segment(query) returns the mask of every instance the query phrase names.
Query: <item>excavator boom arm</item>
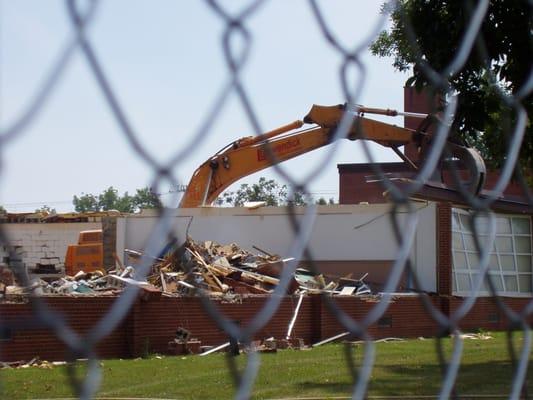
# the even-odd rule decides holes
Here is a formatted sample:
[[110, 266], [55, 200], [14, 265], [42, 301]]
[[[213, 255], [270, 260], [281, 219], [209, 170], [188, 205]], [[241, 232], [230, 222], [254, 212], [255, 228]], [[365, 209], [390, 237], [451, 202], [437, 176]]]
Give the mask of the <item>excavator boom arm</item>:
[[[322, 106], [314, 105], [303, 121], [297, 121], [261, 135], [242, 138], [232, 143], [202, 164], [194, 173], [181, 200], [180, 207], [196, 207], [210, 204], [231, 184], [244, 177], [283, 161], [288, 160], [329, 144], [336, 137], [335, 133], [347, 113], [351, 113], [347, 131], [342, 137], [352, 140], [371, 140], [384, 146], [391, 147], [399, 154], [398, 147], [413, 142], [420, 143], [422, 134], [409, 129], [362, 117], [360, 113], [347, 111], [345, 106]], [[393, 110], [363, 109], [369, 112], [391, 115], [398, 113]], [[319, 125], [313, 128], [299, 131], [293, 131], [302, 126], [304, 122]], [[474, 165], [483, 171], [477, 175], [484, 175], [484, 165], [477, 160]], [[462, 152], [467, 157], [473, 158], [469, 152]], [[479, 189], [481, 184], [476, 184]]]
[[242, 139], [242, 141], [253, 143], [228, 149], [205, 162], [195, 171], [181, 202], [180, 207], [197, 207], [201, 205], [209, 205], [230, 185], [241, 178], [271, 166], [275, 163], [288, 160], [328, 144], [328, 129], [318, 127], [313, 129], [301, 131], [293, 134], [260, 142], [256, 142], [251, 138]]

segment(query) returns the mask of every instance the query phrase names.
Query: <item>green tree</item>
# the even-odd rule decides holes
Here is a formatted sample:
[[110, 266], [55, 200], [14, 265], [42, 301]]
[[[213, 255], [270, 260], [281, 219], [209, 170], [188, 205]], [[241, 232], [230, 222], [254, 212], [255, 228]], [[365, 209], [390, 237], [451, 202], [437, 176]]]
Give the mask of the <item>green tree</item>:
[[116, 200], [112, 209], [118, 210], [118, 211], [127, 213], [131, 213], [135, 211], [136, 211], [136, 209], [134, 203], [133, 197], [128, 194], [128, 192], [125, 192], [123, 196], [119, 196]]
[[290, 203], [299, 206], [306, 204], [306, 194], [301, 190], [290, 192], [287, 185], [281, 185], [273, 179], [268, 180], [264, 177], [260, 177], [258, 183], [248, 184], [241, 184], [240, 188], [235, 192], [231, 191], [226, 191], [215, 202], [219, 205], [227, 204], [238, 207], [247, 202], [258, 201], [264, 201], [267, 206], [275, 206], [286, 205]]
[[136, 194], [133, 197], [133, 203], [136, 209], [148, 209], [161, 208], [162, 206], [161, 202], [159, 198], [155, 192], [149, 187], [144, 188], [136, 190]]
[[[449, 79], [458, 96], [458, 104], [452, 129], [455, 134], [480, 150], [489, 166], [498, 167], [505, 161], [507, 137], [515, 123], [516, 117], [508, 105], [502, 100], [501, 93], [515, 95], [524, 85], [531, 75], [533, 47], [532, 35], [533, 23], [531, 2], [524, 0], [491, 0], [484, 18], [476, 44], [470, 53], [464, 66]], [[393, 10], [384, 5], [383, 12], [389, 12], [392, 24], [389, 30], [381, 33], [371, 47], [373, 55], [393, 57], [393, 66], [399, 71], [407, 71], [414, 67], [406, 84], [420, 89], [429, 86], [430, 82], [419, 63], [421, 58], [437, 72], [442, 72], [457, 54], [465, 32], [472, 20], [474, 1], [400, 0]], [[529, 117], [520, 155], [523, 166], [531, 169], [533, 165], [533, 94], [531, 90], [521, 101]], [[416, 38], [417, 53], [409, 34], [409, 27]]]
[[97, 196], [90, 194], [86, 194], [82, 193], [79, 197], [75, 195], [73, 197], [73, 204], [76, 212], [91, 212], [100, 211], [99, 201]]
[[137, 211], [142, 208], [146, 209], [159, 207], [161, 204], [156, 194], [152, 192], [150, 188], [137, 189], [134, 196], [129, 195], [127, 191], [121, 196], [114, 187], [111, 186], [98, 195], [82, 193], [80, 196], [73, 196], [73, 203], [74, 207], [77, 212], [91, 212], [117, 210], [121, 212], [130, 213]]
[[307, 197], [308, 197], [304, 191], [299, 189], [296, 189], [296, 190], [292, 192], [288, 192], [285, 201], [286, 204], [291, 204], [297, 206], [303, 206], [307, 205]]
[[323, 197], [320, 197], [316, 202], [317, 205], [334, 205], [335, 203], [335, 201], [332, 197], [327, 200]]
[[[105, 190], [105, 191], [98, 195], [98, 205], [100, 210], [103, 211], [116, 210], [121, 211], [119, 205], [123, 207], [125, 206], [129, 209], [129, 205], [121, 199], [118, 193], [118, 190], [111, 186]], [[129, 199], [127, 192], [125, 193], [126, 201]], [[124, 212], [130, 212], [129, 210]]]

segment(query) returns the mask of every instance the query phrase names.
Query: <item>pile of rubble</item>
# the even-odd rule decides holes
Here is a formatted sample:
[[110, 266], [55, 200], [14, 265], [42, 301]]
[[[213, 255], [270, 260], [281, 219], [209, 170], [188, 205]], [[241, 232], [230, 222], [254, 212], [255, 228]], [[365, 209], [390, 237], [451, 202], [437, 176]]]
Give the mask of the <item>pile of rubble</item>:
[[[214, 296], [230, 293], [241, 294], [271, 294], [280, 283], [280, 278], [284, 270], [293, 259], [283, 259], [279, 256], [269, 253], [254, 246], [261, 254], [253, 254], [241, 248], [235, 244], [221, 245], [212, 241], [207, 241], [202, 243], [196, 242], [189, 238], [183, 245], [163, 258], [157, 259], [148, 278], [148, 282], [167, 293], [194, 294], [199, 288]], [[321, 274], [316, 275], [305, 269], [297, 268], [290, 278], [286, 290], [286, 294], [303, 293], [321, 293], [325, 291], [334, 294], [369, 294], [370, 290], [363, 281], [346, 278], [334, 280], [328, 278]]]
[[[172, 296], [187, 295], [196, 295], [200, 290], [212, 296], [227, 297], [233, 295], [256, 294], [271, 294], [280, 283], [280, 277], [292, 259], [283, 259], [277, 255], [271, 254], [254, 246], [261, 254], [253, 254], [234, 244], [222, 245], [212, 241], [196, 242], [190, 238], [182, 245], [173, 249], [161, 257], [151, 257], [152, 264], [146, 278], [142, 280], [137, 272], [144, 253], [132, 250], [126, 250], [130, 266], [123, 266], [118, 259], [116, 268], [109, 271], [79, 272], [73, 276], [66, 276], [50, 282], [42, 280], [33, 281], [30, 287], [23, 288], [15, 285], [4, 288], [4, 298], [24, 296], [30, 293], [40, 295], [93, 295], [116, 294], [129, 285], [139, 286], [146, 291]], [[289, 279], [286, 294], [309, 293], [329, 293], [333, 295], [366, 295], [372, 293], [362, 279], [341, 278], [332, 279], [320, 274], [315, 274], [298, 267]]]
[[81, 271], [74, 276], [65, 276], [50, 282], [44, 279], [36, 279], [32, 281], [29, 286], [12, 285], [4, 286], [0, 291], [0, 298], [10, 301], [24, 301], [28, 295], [38, 295], [36, 296], [48, 295], [114, 295], [119, 293], [123, 288], [110, 285], [110, 279], [111, 274], [106, 274], [100, 270], [88, 273]]

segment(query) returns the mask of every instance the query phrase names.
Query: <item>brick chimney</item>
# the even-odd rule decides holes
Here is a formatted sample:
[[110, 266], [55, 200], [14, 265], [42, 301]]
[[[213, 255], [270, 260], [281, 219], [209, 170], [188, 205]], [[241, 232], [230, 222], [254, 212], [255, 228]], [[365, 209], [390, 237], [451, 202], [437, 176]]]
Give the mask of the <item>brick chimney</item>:
[[[404, 111], [407, 112], [421, 113], [428, 114], [435, 111], [437, 104], [435, 97], [430, 97], [429, 93], [424, 89], [419, 92], [414, 87], [404, 87]], [[404, 127], [411, 129], [416, 130], [424, 119], [409, 117], [404, 117]], [[418, 161], [418, 155], [416, 146], [412, 143], [405, 146], [405, 153], [407, 157], [414, 161]], [[433, 124], [427, 131], [433, 134], [434, 128]]]

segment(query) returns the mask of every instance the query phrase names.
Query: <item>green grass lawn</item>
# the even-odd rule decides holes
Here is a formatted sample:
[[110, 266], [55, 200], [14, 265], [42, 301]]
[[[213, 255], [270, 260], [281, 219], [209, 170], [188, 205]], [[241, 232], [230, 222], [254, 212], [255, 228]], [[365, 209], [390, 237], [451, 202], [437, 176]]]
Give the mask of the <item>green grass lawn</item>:
[[[220, 353], [204, 357], [194, 356], [183, 356], [130, 360], [102, 360], [103, 381], [97, 397], [147, 397], [171, 399], [219, 399], [232, 398], [235, 392], [226, 357]], [[332, 344], [305, 351], [284, 350], [271, 354], [261, 354], [261, 368], [253, 388], [253, 399], [271, 399], [289, 397], [349, 397], [354, 387], [347, 365], [344, 345]], [[436, 395], [440, 390], [441, 378], [434, 340], [411, 340], [402, 342], [376, 343], [376, 358], [369, 386], [369, 396], [391, 396]], [[508, 353], [505, 334], [497, 333], [489, 340], [466, 340], [457, 385], [460, 394], [509, 394], [513, 372]], [[67, 378], [65, 366], [51, 369], [28, 368], [24, 369], [5, 369], [0, 371], [1, 397], [10, 399], [74, 397]], [[353, 345], [355, 363], [360, 363], [363, 348], [359, 345]], [[452, 344], [450, 339], [444, 339], [448, 355]], [[244, 365], [247, 356], [238, 356], [238, 365]], [[517, 334], [516, 343], [521, 345], [521, 339]], [[528, 382], [533, 376], [531, 371], [528, 375]]]

